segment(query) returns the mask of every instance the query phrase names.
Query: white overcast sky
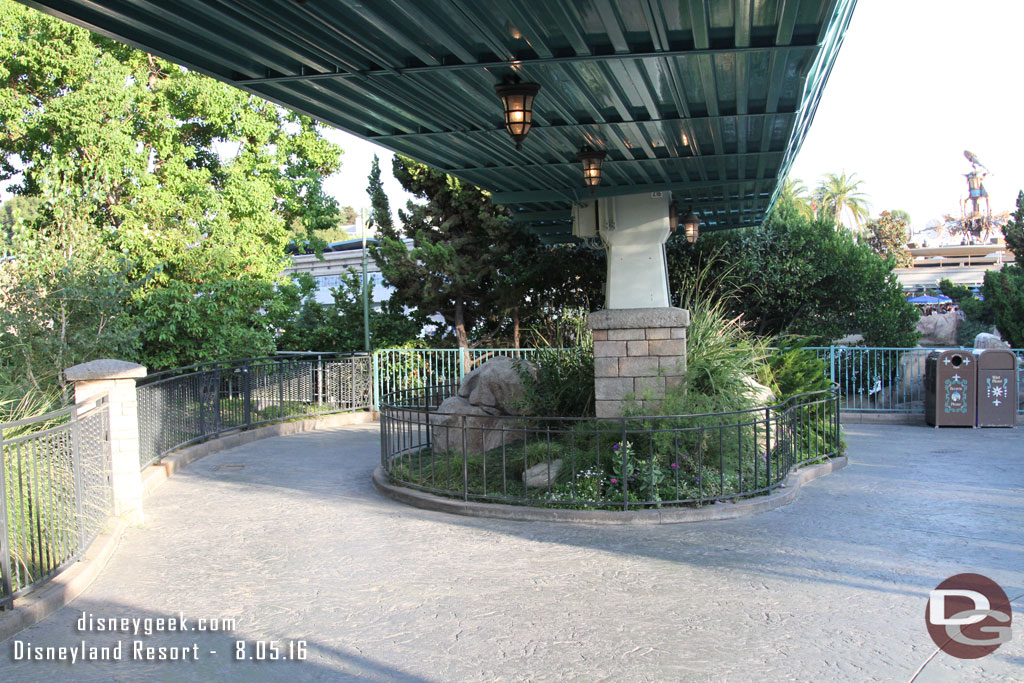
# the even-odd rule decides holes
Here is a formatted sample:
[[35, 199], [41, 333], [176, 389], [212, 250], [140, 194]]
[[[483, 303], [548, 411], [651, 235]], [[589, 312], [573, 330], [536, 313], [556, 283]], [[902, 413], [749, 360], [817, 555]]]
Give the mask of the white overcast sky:
[[[790, 174], [812, 188], [825, 172], [855, 172], [870, 200], [872, 216], [888, 208], [908, 211], [917, 230], [944, 213], [959, 213], [959, 198], [967, 192], [963, 174], [971, 169], [962, 151], [973, 151], [992, 173], [984, 181], [996, 212], [1013, 208], [1018, 190], [1024, 189], [1024, 56], [1024, 0], [860, 0], [814, 120]], [[347, 134], [330, 130], [329, 137], [345, 149], [343, 170], [328, 181], [328, 188], [342, 205], [367, 206], [366, 180], [374, 150], [381, 156], [382, 168], [393, 210], [406, 200], [390, 173], [390, 152]]]

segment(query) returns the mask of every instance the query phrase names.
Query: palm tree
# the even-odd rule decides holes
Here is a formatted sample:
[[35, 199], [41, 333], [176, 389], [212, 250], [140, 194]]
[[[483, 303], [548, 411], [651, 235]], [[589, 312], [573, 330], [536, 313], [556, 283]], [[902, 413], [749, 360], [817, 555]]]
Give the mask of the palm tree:
[[826, 174], [813, 194], [820, 210], [833, 215], [837, 225], [844, 224], [842, 218], [844, 211], [852, 217], [854, 226], [859, 230], [862, 222], [867, 219], [869, 215], [868, 204], [866, 196], [859, 188], [863, 181], [855, 179], [855, 174], [846, 175], [845, 171], [841, 174]]
[[795, 207], [799, 214], [808, 218], [812, 218], [814, 213], [812, 206], [812, 198], [808, 189], [800, 179], [792, 179], [787, 177], [784, 182], [779, 197], [779, 201], [790, 203]]

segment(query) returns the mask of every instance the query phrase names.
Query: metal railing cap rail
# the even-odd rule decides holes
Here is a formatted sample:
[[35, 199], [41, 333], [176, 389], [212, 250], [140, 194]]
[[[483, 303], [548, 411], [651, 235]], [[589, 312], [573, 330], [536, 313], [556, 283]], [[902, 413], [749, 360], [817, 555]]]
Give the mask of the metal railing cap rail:
[[[77, 410], [79, 418], [86, 417], [108, 401], [108, 392], [103, 392], [78, 403], [40, 415], [0, 424], [0, 437], [2, 437], [2, 432], [7, 429], [46, 421], [70, 415], [73, 411]], [[13, 440], [5, 440], [9, 442]]]
[[[249, 364], [263, 362], [281, 362], [291, 358], [300, 359], [305, 356], [305, 352], [295, 352], [293, 353], [218, 361], [210, 361], [191, 365], [168, 369], [148, 374], [136, 382], [139, 386], [170, 377], [178, 377], [193, 372], [202, 372], [219, 369], [230, 369], [243, 364]], [[343, 358], [345, 357], [364, 356], [368, 354], [356, 354], [340, 352], [334, 353], [325, 353], [313, 354], [324, 356], [332, 355]]]

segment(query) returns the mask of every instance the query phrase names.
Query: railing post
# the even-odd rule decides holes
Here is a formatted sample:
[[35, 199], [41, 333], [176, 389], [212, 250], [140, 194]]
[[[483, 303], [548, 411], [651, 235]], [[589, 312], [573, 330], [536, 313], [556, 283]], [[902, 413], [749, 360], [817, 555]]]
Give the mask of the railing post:
[[143, 520], [142, 484], [138, 408], [136, 389], [136, 379], [146, 376], [146, 367], [132, 363], [111, 359], [100, 359], [81, 364], [65, 370], [65, 378], [74, 383], [75, 403], [83, 403], [102, 393], [108, 393], [108, 410], [111, 462], [111, 485], [114, 503], [114, 514], [124, 517], [131, 524], [141, 524]]
[[381, 394], [379, 367], [379, 355], [384, 352], [380, 350], [372, 352], [371, 360], [372, 382], [372, 388], [371, 403], [373, 410], [379, 410], [379, 398]]
[[203, 437], [207, 436], [205, 422], [205, 403], [204, 396], [206, 380], [205, 376], [206, 372], [201, 372], [196, 376], [197, 388], [198, 411], [199, 431], [199, 435]]
[[620, 472], [622, 481], [623, 511], [628, 510], [629, 503], [628, 502], [628, 460], [626, 444], [626, 422], [625, 418], [621, 418], [621, 428], [620, 435], [619, 450], [622, 456], [622, 464]]
[[11, 573], [8, 522], [7, 506], [8, 490], [8, 485], [5, 460], [6, 460], [2, 429], [0, 429], [0, 588], [0, 609], [4, 609], [5, 601], [13, 592]]
[[765, 459], [766, 481], [768, 486], [771, 486], [771, 468], [770, 464], [771, 458], [771, 411], [770, 407], [765, 407]]
[[76, 523], [77, 551], [85, 551], [85, 523], [82, 497], [84, 489], [82, 477], [81, 448], [81, 437], [80, 430], [81, 424], [78, 419], [78, 410], [72, 409], [70, 413], [70, 427], [72, 443], [72, 465], [74, 480], [74, 489], [76, 516]]
[[462, 446], [463, 462], [463, 499], [468, 502], [468, 450], [467, 446], [466, 415], [461, 415]]
[[836, 375], [836, 367], [835, 348], [834, 344], [829, 347], [830, 363], [830, 379], [833, 383], [837, 382]]
[[284, 419], [284, 392], [283, 379], [284, 361], [280, 360], [278, 363], [278, 387], [279, 409], [279, 418]]
[[317, 359], [317, 392], [318, 398], [317, 403], [322, 409], [323, 403], [323, 395], [324, 391], [323, 382], [323, 356], [318, 354]]
[[251, 426], [251, 375], [248, 361], [244, 361], [242, 369], [243, 381], [242, 380], [243, 402], [243, 414], [245, 426]]

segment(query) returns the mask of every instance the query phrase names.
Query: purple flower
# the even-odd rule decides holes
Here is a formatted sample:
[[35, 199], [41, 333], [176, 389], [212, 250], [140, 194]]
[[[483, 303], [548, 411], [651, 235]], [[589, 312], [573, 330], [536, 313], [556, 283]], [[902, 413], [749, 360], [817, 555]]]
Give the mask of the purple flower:
[[613, 484], [617, 484], [618, 482], [619, 481], [615, 478], [611, 478], [610, 481]]
[[674, 470], [677, 469], [678, 469], [679, 465], [676, 463], [674, 462], [670, 464], [670, 468]]
[[621, 444], [617, 443], [612, 446], [612, 450], [614, 451], [618, 451], [620, 449], [620, 445]]

